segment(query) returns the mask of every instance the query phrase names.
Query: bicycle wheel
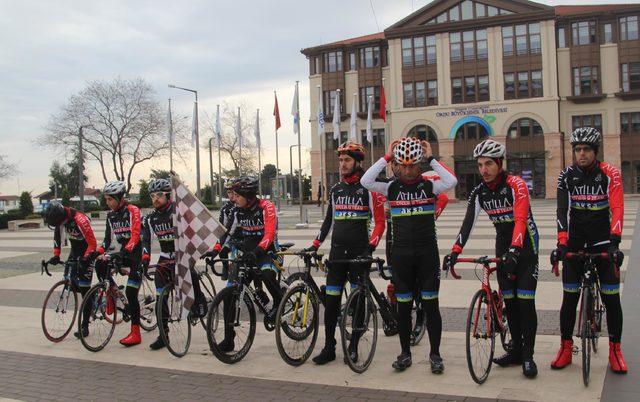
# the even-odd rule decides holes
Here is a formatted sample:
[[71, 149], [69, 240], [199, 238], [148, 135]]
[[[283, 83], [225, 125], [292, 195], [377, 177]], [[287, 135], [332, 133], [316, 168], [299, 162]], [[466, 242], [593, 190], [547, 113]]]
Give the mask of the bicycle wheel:
[[[233, 364], [243, 359], [249, 351], [254, 340], [256, 328], [256, 318], [255, 307], [247, 293], [240, 300], [240, 292], [238, 286], [232, 286], [221, 290], [214, 299], [207, 316], [207, 339], [211, 350], [216, 358], [227, 364]], [[230, 343], [222, 344], [223, 340]]]
[[[80, 334], [80, 340], [84, 347], [90, 351], [97, 352], [103, 349], [111, 339], [118, 321], [118, 310], [115, 306], [116, 301], [113, 293], [107, 290], [107, 285], [103, 283], [99, 283], [91, 288], [84, 297], [81, 306], [80, 311], [88, 311], [88, 323], [84, 322], [85, 318], [85, 314], [80, 314], [80, 318], [78, 321], [78, 330]], [[88, 333], [86, 337], [82, 330], [83, 326], [88, 329]]]
[[50, 342], [60, 342], [67, 336], [73, 327], [76, 318], [78, 307], [78, 296], [74, 286], [67, 280], [61, 280], [53, 285], [47, 294], [44, 300], [41, 315], [41, 324], [44, 335]]
[[598, 353], [598, 343], [602, 329], [602, 319], [604, 315], [605, 311], [605, 307], [602, 303], [600, 295], [600, 289], [598, 285], [595, 293], [594, 300], [595, 306], [594, 304], [593, 331], [592, 345], [593, 353], [596, 354]]
[[157, 309], [157, 322], [163, 324], [159, 326], [159, 332], [170, 353], [177, 357], [183, 357], [189, 350], [191, 338], [191, 325], [190, 314], [185, 318], [182, 317], [183, 311], [182, 298], [180, 297], [179, 292], [171, 283], [163, 288], [159, 299], [162, 307]]
[[[206, 302], [208, 309], [210, 306], [217, 293], [214, 283], [211, 277], [208, 272], [202, 272], [200, 275], [200, 281], [201, 291], [203, 292]], [[202, 327], [206, 332], [206, 315], [199, 318]]]
[[[376, 349], [378, 329], [377, 311], [374, 303], [369, 294], [362, 288], [357, 288], [351, 292], [345, 306], [345, 313], [341, 318], [341, 343], [346, 362], [353, 371], [357, 373], [362, 373], [367, 370], [373, 359]], [[353, 312], [351, 318], [347, 312]], [[347, 332], [351, 334], [347, 339]]]
[[424, 335], [426, 331], [426, 315], [424, 311], [421, 307], [418, 299], [414, 304], [412, 311], [412, 330], [410, 344], [411, 346], [415, 346], [419, 344]]
[[157, 326], [157, 315], [155, 311], [156, 301], [155, 288], [155, 284], [143, 275], [138, 295], [138, 298], [140, 306], [140, 326], [147, 332], [153, 331]]
[[304, 281], [306, 277], [306, 273], [304, 272], [295, 272], [289, 275], [288, 275], [284, 281], [284, 283], [288, 286], [292, 285], [295, 281], [301, 280]]
[[590, 370], [591, 350], [593, 334], [592, 326], [593, 314], [593, 295], [591, 289], [585, 288], [582, 293], [580, 314], [581, 316], [580, 320], [581, 324], [580, 334], [582, 345], [582, 366], [583, 382], [585, 386], [589, 386], [590, 376]]
[[300, 283], [289, 288], [285, 294], [278, 308], [275, 322], [277, 347], [280, 355], [287, 364], [298, 366], [304, 363], [312, 353], [318, 336], [319, 318], [319, 303], [317, 295], [307, 283]]
[[472, 378], [476, 383], [481, 384], [485, 382], [491, 369], [495, 345], [495, 334], [494, 330], [495, 326], [492, 319], [492, 315], [491, 306], [488, 301], [486, 294], [483, 290], [478, 290], [473, 297], [469, 309], [466, 328], [466, 355], [469, 371]]

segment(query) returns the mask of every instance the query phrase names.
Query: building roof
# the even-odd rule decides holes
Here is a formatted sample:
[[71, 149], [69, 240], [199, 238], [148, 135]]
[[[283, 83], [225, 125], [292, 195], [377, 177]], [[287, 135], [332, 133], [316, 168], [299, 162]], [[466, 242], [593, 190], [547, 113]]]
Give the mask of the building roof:
[[48, 190], [44, 192], [35, 196], [34, 198], [43, 198], [50, 197], [54, 194], [49, 190]]
[[640, 8], [640, 4], [613, 4], [591, 5], [565, 5], [555, 6], [555, 12], [557, 16], [564, 16], [562, 17], [586, 14], [616, 11], [624, 11], [628, 9], [636, 9]]
[[16, 201], [20, 199], [20, 197], [16, 195], [0, 195], [0, 201]]
[[371, 34], [347, 39], [326, 44], [322, 44], [317, 46], [306, 48], [301, 50], [302, 53], [306, 55], [312, 53], [320, 51], [343, 46], [347, 46], [355, 44], [359, 44], [384, 40], [385, 38], [384, 32], [378, 32], [380, 33]]

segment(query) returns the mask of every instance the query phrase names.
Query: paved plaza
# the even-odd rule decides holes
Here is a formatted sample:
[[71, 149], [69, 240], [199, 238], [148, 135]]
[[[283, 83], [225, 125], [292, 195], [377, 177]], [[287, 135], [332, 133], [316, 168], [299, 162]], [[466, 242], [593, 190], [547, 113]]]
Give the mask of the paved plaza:
[[[360, 375], [353, 373], [342, 361], [341, 350], [335, 362], [319, 368], [310, 361], [296, 369], [284, 363], [277, 353], [274, 336], [259, 325], [252, 349], [244, 360], [231, 366], [221, 363], [210, 354], [203, 329], [195, 326], [190, 353], [179, 360], [164, 350], [152, 352], [147, 347], [157, 336], [157, 332], [143, 333], [143, 344], [129, 349], [121, 347], [116, 341], [127, 332], [128, 326], [118, 325], [113, 341], [100, 353], [88, 352], [71, 336], [59, 344], [52, 344], [43, 337], [40, 324], [41, 305], [47, 290], [61, 275], [58, 269], [52, 277], [40, 276], [39, 261], [51, 255], [52, 232], [47, 229], [14, 232], [0, 231], [0, 383], [0, 397], [21, 400], [250, 400], [302, 400], [306, 401], [381, 400], [411, 401], [416, 400], [560, 400], [603, 401], [640, 400], [640, 315], [636, 307], [640, 301], [640, 274], [626, 270], [640, 261], [639, 242], [632, 251], [639, 200], [630, 197], [626, 201], [624, 234], [621, 247], [628, 257], [622, 267], [624, 323], [623, 349], [631, 370], [626, 377], [615, 376], [607, 371], [607, 337], [600, 340], [601, 349], [592, 362], [591, 384], [587, 389], [582, 385], [580, 359], [576, 355], [573, 365], [557, 373], [548, 367], [559, 345], [559, 309], [562, 298], [562, 283], [550, 271], [548, 257], [555, 244], [555, 201], [533, 201], [533, 212], [541, 234], [540, 276], [536, 298], [539, 328], [534, 357], [541, 373], [532, 381], [523, 378], [520, 367], [505, 369], [494, 366], [487, 382], [480, 387], [471, 380], [466, 365], [463, 333], [467, 307], [473, 292], [480, 286], [472, 267], [459, 266], [463, 280], [443, 279], [440, 296], [444, 330], [441, 351], [447, 368], [443, 375], [432, 375], [428, 370], [426, 337], [413, 351], [414, 365], [404, 373], [395, 373], [390, 364], [399, 352], [397, 337], [379, 337], [375, 358], [368, 371]], [[309, 205], [309, 229], [295, 229], [298, 211], [297, 207], [285, 207], [280, 214], [280, 242], [295, 241], [294, 250], [308, 246], [319, 230], [320, 209]], [[451, 203], [437, 223], [441, 259], [452, 245], [464, 215], [466, 203]], [[486, 216], [482, 214], [464, 251], [467, 256], [492, 254], [495, 233]], [[93, 220], [97, 239], [102, 240], [105, 221]], [[319, 351], [325, 339], [321, 328], [315, 352]], [[386, 282], [377, 278], [373, 281], [380, 290], [386, 289]], [[297, 270], [296, 260], [286, 261], [289, 270]], [[384, 257], [383, 241], [375, 254]], [[328, 251], [329, 240], [320, 251]], [[224, 285], [216, 277], [216, 288]]]

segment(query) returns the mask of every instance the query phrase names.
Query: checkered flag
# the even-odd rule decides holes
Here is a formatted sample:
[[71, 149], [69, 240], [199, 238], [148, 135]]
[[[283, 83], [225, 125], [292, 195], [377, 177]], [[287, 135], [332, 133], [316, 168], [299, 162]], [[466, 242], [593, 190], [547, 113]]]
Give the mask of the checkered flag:
[[216, 220], [212, 214], [179, 179], [178, 175], [172, 172], [172, 198], [175, 204], [174, 224], [177, 229], [176, 252], [176, 276], [178, 280], [179, 294], [182, 299], [183, 310], [182, 314], [183, 318], [187, 318], [195, 299], [190, 270], [202, 254], [209, 250], [226, 231], [225, 227]]

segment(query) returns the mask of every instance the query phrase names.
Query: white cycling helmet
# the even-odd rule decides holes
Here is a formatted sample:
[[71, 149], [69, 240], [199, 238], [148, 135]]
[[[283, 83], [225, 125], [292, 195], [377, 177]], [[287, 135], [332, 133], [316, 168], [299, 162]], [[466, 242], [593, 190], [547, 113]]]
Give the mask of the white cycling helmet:
[[422, 145], [419, 139], [414, 137], [405, 137], [395, 146], [393, 152], [395, 161], [399, 164], [406, 165], [413, 165], [421, 162], [424, 156]]
[[112, 181], [107, 183], [106, 183], [103, 189], [103, 193], [104, 195], [115, 196], [121, 196], [125, 194], [126, 192], [126, 184], [122, 181]]
[[495, 158], [504, 158], [506, 151], [506, 149], [504, 145], [496, 141], [489, 139], [487, 139], [478, 144], [475, 148], [473, 152], [473, 157], [476, 158], [482, 157]]
[[581, 144], [585, 144], [589, 145], [593, 147], [598, 147], [601, 143], [602, 136], [600, 132], [596, 129], [592, 127], [581, 127], [577, 128], [571, 133], [570, 140], [571, 145]]

